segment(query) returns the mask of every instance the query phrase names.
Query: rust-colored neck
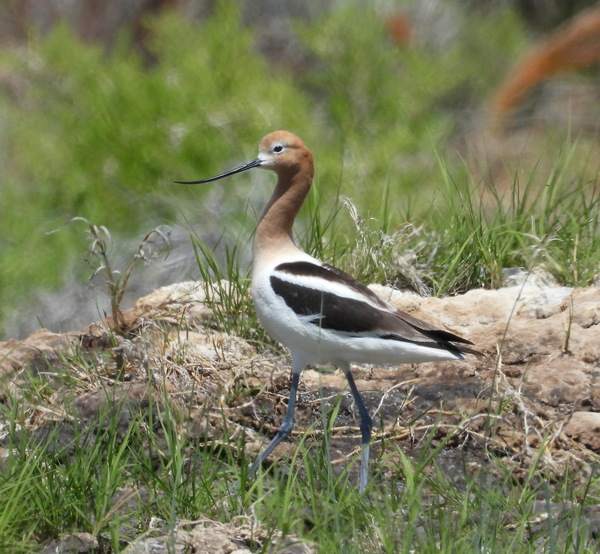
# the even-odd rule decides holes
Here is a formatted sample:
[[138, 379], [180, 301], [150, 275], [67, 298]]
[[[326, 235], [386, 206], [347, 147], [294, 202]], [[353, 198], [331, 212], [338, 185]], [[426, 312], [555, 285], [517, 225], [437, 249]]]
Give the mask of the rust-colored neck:
[[259, 255], [266, 255], [270, 252], [284, 248], [294, 247], [292, 230], [293, 224], [311, 187], [314, 172], [311, 152], [306, 151], [306, 157], [301, 161], [304, 163], [288, 168], [281, 168], [278, 172], [278, 182], [258, 225], [253, 248], [255, 261]]

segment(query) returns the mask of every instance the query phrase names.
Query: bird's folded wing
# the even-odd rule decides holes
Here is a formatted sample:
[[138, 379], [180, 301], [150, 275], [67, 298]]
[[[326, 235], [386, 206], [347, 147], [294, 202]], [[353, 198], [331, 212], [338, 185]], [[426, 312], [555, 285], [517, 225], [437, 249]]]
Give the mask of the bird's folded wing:
[[269, 281], [275, 293], [282, 298], [287, 306], [306, 321], [325, 329], [346, 334], [349, 338], [369, 336], [385, 339], [412, 342], [425, 346], [463, 352], [476, 353], [472, 349], [451, 343], [472, 344], [468, 340], [431, 325], [397, 309], [377, 296], [367, 287], [349, 275], [332, 266], [305, 261], [280, 264], [276, 267]]

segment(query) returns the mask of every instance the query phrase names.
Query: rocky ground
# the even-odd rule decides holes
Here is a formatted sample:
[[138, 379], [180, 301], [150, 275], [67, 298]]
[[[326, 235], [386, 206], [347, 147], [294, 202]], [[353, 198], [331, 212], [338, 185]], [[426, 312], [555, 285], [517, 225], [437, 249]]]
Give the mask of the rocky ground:
[[[375, 461], [382, 439], [397, 441], [408, 454], [417, 456], [422, 439], [435, 427], [437, 440], [447, 440], [438, 462], [450, 473], [458, 466], [475, 469], [485, 449], [501, 455], [509, 471], [525, 475], [533, 462], [543, 465], [545, 475], [579, 471], [584, 480], [597, 469], [600, 455], [600, 287], [573, 289], [550, 284], [544, 275], [516, 273], [501, 290], [474, 290], [456, 298], [422, 298], [374, 285], [376, 292], [407, 312], [470, 339], [484, 355], [459, 362], [399, 366], [392, 368], [356, 366], [354, 376], [375, 421], [373, 452]], [[149, 405], [149, 396], [178, 403], [192, 406], [184, 432], [196, 433], [206, 441], [218, 442], [224, 421], [244, 438], [246, 453], [251, 458], [277, 429], [285, 411], [290, 375], [288, 358], [275, 352], [259, 352], [245, 341], [210, 328], [211, 311], [202, 284], [187, 282], [159, 289], [122, 314], [120, 335], [106, 332], [115, 323], [110, 319], [77, 332], [57, 334], [41, 329], [23, 341], [11, 340], [0, 344], [0, 403], [10, 395], [19, 396], [20, 386], [32, 372], [51, 379], [53, 372], [69, 367], [74, 381], [67, 395], [63, 389], [34, 403], [30, 400], [27, 432], [42, 439], [52, 429], [63, 447], [73, 440], [72, 414], [64, 413], [67, 396], [71, 398], [80, 422], [93, 421], [96, 411], [119, 398], [124, 427], [135, 410]], [[341, 469], [358, 454], [360, 438], [357, 415], [343, 375], [338, 370], [326, 370], [306, 369], [302, 378], [296, 416], [297, 427], [292, 438], [271, 456], [289, 464], [299, 437], [310, 427], [317, 441], [323, 406], [344, 395], [331, 442], [333, 466]], [[204, 520], [182, 524], [177, 536], [182, 545], [225, 544], [216, 550], [247, 552], [248, 521], [228, 525]], [[161, 551], [161, 538], [133, 540], [127, 552]], [[76, 355], [95, 360], [95, 375], [65, 362]], [[590, 522], [600, 533], [600, 510], [590, 506]], [[94, 537], [74, 535], [64, 539], [92, 545]], [[7, 456], [0, 423], [0, 457]], [[288, 552], [310, 551], [310, 547], [296, 544]], [[250, 397], [238, 391], [256, 390]]]

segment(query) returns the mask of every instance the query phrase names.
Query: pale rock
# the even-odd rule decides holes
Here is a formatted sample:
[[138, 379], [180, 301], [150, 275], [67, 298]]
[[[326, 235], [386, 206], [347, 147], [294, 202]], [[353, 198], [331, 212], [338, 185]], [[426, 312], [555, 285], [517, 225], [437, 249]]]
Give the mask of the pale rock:
[[591, 449], [600, 452], [600, 412], [574, 412], [563, 430], [567, 435]]

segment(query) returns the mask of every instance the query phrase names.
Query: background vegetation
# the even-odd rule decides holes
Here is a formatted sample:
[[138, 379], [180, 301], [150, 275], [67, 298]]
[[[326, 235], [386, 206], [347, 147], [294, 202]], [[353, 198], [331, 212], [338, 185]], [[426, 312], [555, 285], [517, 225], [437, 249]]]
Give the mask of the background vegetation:
[[[597, 168], [587, 158], [587, 140], [560, 132], [539, 141], [530, 160], [494, 161], [507, 169], [496, 183], [485, 171], [473, 171], [472, 154], [478, 148], [477, 166], [484, 167], [488, 154], [478, 147], [482, 137], [468, 138], [479, 108], [521, 53], [527, 36], [522, 20], [508, 8], [454, 17], [447, 26], [437, 22], [426, 35], [401, 46], [395, 42], [384, 17], [373, 9], [345, 3], [308, 21], [293, 21], [289, 27], [304, 63], [294, 68], [257, 54], [255, 38], [260, 31], [243, 25], [237, 3], [217, 2], [211, 16], [201, 22], [189, 22], [172, 12], [149, 20], [146, 47], [153, 56], [140, 56], [125, 30], [109, 52], [104, 45], [80, 42], [67, 25], [58, 25], [45, 34], [31, 33], [25, 44], [0, 51], [0, 62], [7, 77], [0, 91], [1, 150], [0, 229], [0, 296], [4, 316], [20, 306], [35, 321], [35, 307], [28, 305], [35, 291], [86, 280], [91, 269], [82, 261], [86, 248], [82, 226], [65, 224], [75, 216], [108, 228], [118, 246], [127, 237], [142, 237], [156, 225], [183, 226], [214, 246], [219, 236], [233, 230], [224, 242], [248, 244], [260, 207], [269, 193], [269, 178], [261, 173], [216, 186], [190, 188], [173, 185], [172, 180], [204, 178], [254, 156], [258, 140], [271, 129], [286, 128], [299, 134], [316, 154], [317, 175], [311, 203], [298, 227], [302, 243], [366, 279], [395, 280], [404, 253], [437, 295], [499, 283], [501, 267], [530, 264], [537, 245], [550, 250], [551, 269], [565, 284], [586, 284], [597, 266], [596, 222], [588, 220], [597, 196], [588, 190]], [[387, 250], [387, 263], [369, 264], [352, 255], [359, 221], [373, 248], [393, 239], [397, 246]], [[529, 190], [530, 201], [522, 202], [519, 190], [548, 182], [541, 210], [529, 211], [540, 188]], [[351, 200], [360, 219], [355, 218], [337, 201], [340, 193]], [[573, 240], [577, 240], [577, 271], [565, 264], [573, 255]], [[397, 233], [410, 222], [419, 233]], [[330, 224], [314, 232], [316, 217]], [[173, 272], [168, 280], [176, 281], [190, 276]], [[568, 197], [572, 208], [565, 215], [563, 197]], [[458, 257], [464, 270], [455, 272]]]

